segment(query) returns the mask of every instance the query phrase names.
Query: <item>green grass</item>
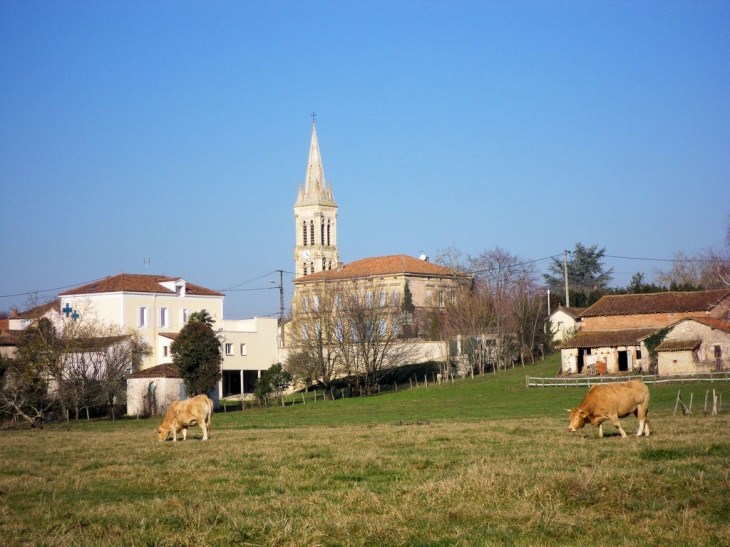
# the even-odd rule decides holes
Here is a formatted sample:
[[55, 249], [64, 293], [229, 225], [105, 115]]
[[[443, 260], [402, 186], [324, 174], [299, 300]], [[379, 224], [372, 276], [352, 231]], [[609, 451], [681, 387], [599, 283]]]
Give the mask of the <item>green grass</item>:
[[[157, 442], [153, 430], [159, 420], [96, 421], [54, 425], [41, 431], [7, 430], [0, 432], [0, 545], [92, 546], [167, 545], [225, 546], [372, 545], [398, 546], [509, 545], [730, 545], [730, 452], [730, 415], [705, 416], [699, 405], [708, 386], [651, 387], [652, 437], [620, 439], [609, 424], [601, 440], [593, 427], [569, 435], [565, 409], [580, 403], [586, 388], [525, 389], [524, 375], [552, 375], [557, 368], [556, 361], [445, 385], [367, 397], [215, 414], [211, 441], [203, 443], [196, 428], [185, 443]], [[693, 416], [672, 415], [677, 389], [681, 389], [686, 403], [694, 389]], [[635, 417], [621, 421], [628, 434], [637, 429]], [[730, 385], [712, 385], [729, 401]]]

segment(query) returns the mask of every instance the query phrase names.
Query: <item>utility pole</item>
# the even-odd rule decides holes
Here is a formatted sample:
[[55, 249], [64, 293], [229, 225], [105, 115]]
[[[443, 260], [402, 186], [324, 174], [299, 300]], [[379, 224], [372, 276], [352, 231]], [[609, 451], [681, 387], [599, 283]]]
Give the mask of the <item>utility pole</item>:
[[571, 252], [564, 249], [564, 273], [565, 287], [566, 307], [570, 307], [569, 298], [569, 286], [568, 281], [567, 258], [567, 254]]
[[281, 335], [281, 348], [285, 347], [285, 333], [283, 321], [284, 309], [284, 300], [283, 277], [283, 270], [277, 270], [280, 275], [279, 283], [280, 284], [276, 285], [274, 280], [270, 280], [270, 283], [275, 284], [279, 290], [280, 296], [279, 322], [279, 326]]

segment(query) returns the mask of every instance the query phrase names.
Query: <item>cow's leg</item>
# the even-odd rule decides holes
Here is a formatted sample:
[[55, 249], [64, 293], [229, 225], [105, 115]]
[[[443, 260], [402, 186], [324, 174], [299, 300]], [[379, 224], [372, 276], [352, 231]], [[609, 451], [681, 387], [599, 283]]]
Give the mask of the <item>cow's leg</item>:
[[204, 420], [200, 425], [201, 428], [203, 432], [203, 436], [202, 440], [204, 441], [208, 440], [208, 429]]
[[603, 436], [603, 434], [602, 423], [599, 423], [598, 426], [599, 438], [602, 438]]
[[609, 416], [613, 424], [624, 438], [627, 436], [625, 432], [622, 428], [619, 421], [618, 417], [619, 416], [615, 414]]
[[182, 429], [183, 441], [185, 441], [186, 440], [187, 428], [188, 427], [183, 427]]
[[176, 442], [177, 440], [177, 432], [175, 427], [173, 427], [171, 428], [173, 435], [173, 442]]

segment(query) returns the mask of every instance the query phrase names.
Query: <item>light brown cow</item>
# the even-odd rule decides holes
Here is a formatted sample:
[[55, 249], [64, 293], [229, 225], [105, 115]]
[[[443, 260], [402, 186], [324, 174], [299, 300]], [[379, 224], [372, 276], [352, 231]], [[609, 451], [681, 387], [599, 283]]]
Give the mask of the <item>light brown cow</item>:
[[182, 431], [183, 440], [186, 440], [187, 428], [193, 425], [199, 425], [203, 432], [203, 441], [207, 440], [210, 428], [211, 418], [213, 410], [213, 403], [207, 396], [203, 394], [184, 401], [176, 401], [171, 404], [166, 413], [161, 425], [155, 429], [159, 441], [164, 441], [168, 439], [170, 432], [173, 436], [173, 441], [177, 441], [177, 435]]
[[627, 437], [618, 420], [633, 413], [639, 420], [637, 436], [650, 435], [648, 414], [649, 396], [648, 388], [638, 378], [627, 382], [607, 384], [593, 385], [580, 405], [570, 411], [570, 424], [567, 430], [574, 432], [583, 427], [587, 421], [598, 426], [599, 437], [603, 437], [602, 423], [609, 418], [623, 437]]

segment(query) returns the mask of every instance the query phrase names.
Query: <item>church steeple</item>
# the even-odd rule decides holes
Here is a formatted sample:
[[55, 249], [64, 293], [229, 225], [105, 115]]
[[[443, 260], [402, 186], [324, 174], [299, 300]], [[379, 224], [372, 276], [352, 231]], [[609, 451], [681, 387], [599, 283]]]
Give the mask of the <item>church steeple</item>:
[[331, 184], [327, 185], [324, 172], [318, 141], [316, 130], [316, 123], [313, 121], [308, 163], [303, 191], [298, 197], [297, 201], [297, 205], [304, 204], [323, 203], [333, 204], [334, 201], [332, 193]]
[[338, 253], [336, 233], [337, 206], [334, 201], [331, 184], [325, 182], [324, 172], [314, 119], [313, 118], [308, 164], [304, 184], [300, 184], [297, 199], [294, 208], [296, 239], [294, 254], [296, 276], [300, 277], [324, 270], [336, 269], [338, 265]]

